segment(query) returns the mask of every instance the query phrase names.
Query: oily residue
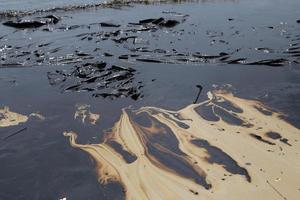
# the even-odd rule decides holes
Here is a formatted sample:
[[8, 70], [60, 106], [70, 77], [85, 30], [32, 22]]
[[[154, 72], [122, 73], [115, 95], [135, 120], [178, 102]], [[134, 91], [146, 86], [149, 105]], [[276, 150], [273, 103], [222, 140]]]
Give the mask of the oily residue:
[[244, 121], [241, 117], [240, 117], [236, 114], [244, 112], [242, 111], [244, 110], [240, 109], [237, 105], [235, 105], [225, 99], [212, 98], [211, 101], [201, 105], [196, 108], [195, 109], [195, 110], [200, 116], [209, 121], [218, 121], [221, 119], [227, 123], [232, 125], [249, 127], [254, 126], [249, 122]]
[[[130, 115], [133, 120], [132, 124], [143, 141], [146, 152], [152, 162], [158, 164], [171, 171], [181, 176], [186, 177], [194, 181], [208, 190], [211, 186], [206, 180], [206, 175], [202, 169], [192, 164], [192, 160], [189, 159], [187, 154], [179, 148], [179, 142], [176, 136], [169, 127], [163, 124], [153, 117], [147, 113], [143, 112], [135, 115]], [[144, 122], [139, 117], [139, 115], [146, 115], [147, 118], [150, 119], [151, 123], [149, 126], [140, 125]]]
[[[163, 12], [150, 18], [141, 17], [134, 21], [123, 20], [114, 19], [114, 23], [102, 21], [90, 20], [75, 24], [67, 19], [74, 17], [74, 21], [81, 21], [81, 17], [69, 16], [68, 11], [80, 9], [115, 7], [121, 8], [132, 3], [127, 1], [112, 1], [112, 2], [88, 5], [55, 8], [43, 10], [23, 11], [8, 11], [0, 12], [0, 18], [5, 20], [2, 24], [4, 29], [13, 31], [5, 36], [0, 36], [0, 40], [4, 39], [0, 47], [0, 68], [29, 67], [40, 65], [62, 65], [75, 63], [79, 65], [88, 62], [92, 63], [99, 60], [115, 63], [117, 57], [120, 61], [137, 64], [146, 63], [159, 64], [159, 63], [204, 65], [211, 64], [225, 64], [234, 65], [282, 67], [291, 64], [299, 64], [299, 37], [296, 27], [283, 27], [286, 33], [281, 37], [285, 45], [281, 47], [275, 46], [251, 48], [253, 44], [247, 40], [239, 41], [240, 37], [250, 37], [251, 32], [245, 33], [238, 23], [231, 27], [231, 23], [214, 30], [203, 29], [197, 34], [197, 27], [204, 21], [194, 18], [191, 13]], [[187, 46], [184, 51], [180, 48], [181, 42], [193, 36], [208, 42], [206, 49], [216, 46], [213, 51], [199, 52]], [[259, 44], [265, 40], [265, 33], [270, 30], [266, 29], [257, 29]], [[19, 42], [15, 42], [20, 32], [30, 39]], [[41, 37], [30, 37], [32, 32], [37, 32]], [[86, 52], [79, 52], [73, 48], [73, 44]], [[149, 3], [153, 1], [138, 0], [134, 3]], [[165, 37], [156, 37], [164, 34], [169, 41], [165, 40]], [[121, 49], [120, 53], [114, 48]], [[239, 43], [239, 46], [232, 45]], [[55, 41], [50, 39], [55, 37]], [[167, 41], [169, 45], [164, 45]], [[133, 9], [133, 13], [137, 11]], [[187, 23], [189, 21], [195, 23]]]
[[251, 133], [250, 136], [256, 139], [257, 140], [270, 145], [275, 145], [275, 143], [269, 141], [265, 139], [264, 140], [262, 136]]
[[202, 139], [194, 139], [196, 140], [192, 140], [192, 143], [197, 146], [206, 150], [209, 155], [210, 156], [205, 159], [210, 163], [216, 163], [222, 165], [223, 165], [224, 169], [233, 174], [239, 174], [245, 176], [248, 182], [251, 182], [251, 178], [248, 172], [245, 168], [239, 166], [238, 163], [227, 154], [217, 147], [210, 145], [211, 144], [207, 141]]
[[219, 117], [215, 115], [213, 110], [213, 106], [208, 104], [204, 104], [199, 106], [194, 110], [200, 115], [200, 116], [208, 121], [219, 121]]
[[92, 113], [90, 110], [90, 105], [81, 104], [77, 104], [79, 105], [76, 105], [76, 111], [74, 115], [74, 119], [80, 119], [84, 124], [87, 120], [90, 124], [95, 125], [100, 118], [100, 114]]
[[[117, 65], [107, 66], [107, 63], [103, 62], [94, 62], [92, 63], [87, 63], [80, 65], [76, 66], [69, 71], [65, 70], [57, 70], [54, 72], [49, 72], [47, 74], [50, 85], [63, 87], [63, 92], [75, 91], [76, 92], [93, 92], [92, 97], [100, 97], [105, 98], [114, 99], [122, 97], [129, 97], [134, 100], [142, 98], [141, 90], [140, 90], [143, 86], [142, 82], [135, 81], [136, 70], [132, 68], [128, 67], [118, 66]], [[83, 53], [79, 53], [77, 54], [83, 55]]]
[[[96, 168], [99, 180], [103, 184], [113, 181], [119, 182], [124, 188], [126, 199], [199, 199], [200, 195], [204, 199], [241, 199], [246, 196], [251, 196], [251, 198], [280, 199], [278, 192], [274, 192], [274, 188], [288, 199], [296, 199], [298, 195], [297, 185], [300, 173], [297, 169], [300, 163], [296, 157], [300, 147], [298, 142], [300, 130], [280, 118], [280, 114], [275, 112], [270, 115], [260, 112], [257, 108], [265, 109], [264, 105], [257, 101], [241, 99], [223, 91], [208, 92], [208, 100], [198, 104], [192, 104], [179, 111], [172, 111], [154, 107], [143, 107], [138, 110], [124, 109], [120, 118], [99, 144], [80, 144], [76, 142], [77, 134], [71, 131], [63, 133], [69, 139], [72, 146], [88, 153], [96, 162]], [[198, 114], [197, 107], [213, 105], [243, 120], [243, 124], [235, 124], [223, 119], [222, 112], [218, 113], [219, 120], [211, 121]], [[275, 145], [262, 145], [260, 140], [254, 140], [251, 135], [264, 140], [268, 135]], [[288, 137], [294, 146], [277, 147], [281, 142], [282, 137]], [[181, 116], [175, 119], [184, 123], [189, 126], [183, 127], [179, 124], [174, 122], [174, 116]], [[266, 130], [275, 132], [281, 135], [266, 134]], [[228, 109], [233, 105], [238, 105], [238, 109]], [[252, 126], [243, 126], [244, 122], [249, 125], [251, 121]], [[216, 115], [213, 110], [209, 115]], [[272, 187], [267, 183], [272, 181]], [[227, 101], [230, 103], [218, 103]]]
[[269, 131], [271, 132], [267, 132], [266, 135], [267, 137], [273, 139], [273, 140], [277, 140], [281, 141], [281, 142], [286, 144], [290, 146], [292, 145], [289, 143], [287, 138], [283, 138], [280, 133]]

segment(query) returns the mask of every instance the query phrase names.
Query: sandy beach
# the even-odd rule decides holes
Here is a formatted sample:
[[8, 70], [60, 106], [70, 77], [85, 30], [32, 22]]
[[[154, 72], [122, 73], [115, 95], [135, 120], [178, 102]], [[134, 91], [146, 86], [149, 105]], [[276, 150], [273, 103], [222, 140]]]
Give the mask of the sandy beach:
[[76, 0], [70, 5], [66, 3], [36, 4], [32, 7], [1, 2], [4, 6], [0, 12], [0, 200], [31, 199], [79, 200], [84, 199], [169, 200], [180, 199], [261, 199], [296, 200], [300, 195], [300, 28], [299, 2], [295, 0], [265, 0], [261, 1], [239, 0], [140, 2], [100, 2], [90, 1], [85, 5]]

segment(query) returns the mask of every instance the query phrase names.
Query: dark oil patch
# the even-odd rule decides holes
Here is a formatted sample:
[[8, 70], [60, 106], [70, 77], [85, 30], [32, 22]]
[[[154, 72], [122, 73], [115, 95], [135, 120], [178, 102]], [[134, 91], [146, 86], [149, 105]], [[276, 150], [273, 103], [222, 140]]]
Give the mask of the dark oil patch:
[[183, 114], [177, 113], [172, 113], [170, 112], [167, 114], [171, 115], [179, 121], [187, 120], [188, 121], [194, 121], [191, 119], [185, 118], [181, 115]]
[[[134, 121], [140, 125], [140, 126], [147, 127], [151, 127], [152, 123], [151, 119], [149, 118], [149, 114], [145, 112], [142, 112], [138, 114], [134, 114], [129, 111], [127, 112], [130, 117], [134, 119]], [[151, 112], [152, 114], [152, 109]]]
[[194, 181], [198, 184], [202, 186], [206, 189], [210, 189], [212, 187], [211, 184], [207, 183], [206, 179], [206, 175], [201, 175], [194, 169], [192, 165], [180, 156], [177, 155], [172, 152], [162, 150], [155, 145], [150, 142], [146, 144], [148, 153], [152, 156], [160, 163], [169, 169], [176, 172], [177, 173], [181, 176], [186, 177], [193, 180]]
[[170, 128], [165, 125], [161, 123], [153, 117], [149, 116], [152, 122], [152, 126], [157, 130], [154, 130], [154, 132], [150, 132], [149, 129], [144, 129], [146, 128], [150, 128], [151, 126], [149, 127], [142, 127], [143, 133], [144, 135], [151, 144], [157, 144], [170, 151], [180, 156], [187, 156], [185, 153], [180, 150], [179, 146], [179, 142], [176, 137], [175, 135]]
[[209, 156], [210, 157], [206, 157], [206, 159], [209, 163], [213, 164], [215, 163], [223, 166], [224, 169], [229, 172], [233, 174], [238, 174], [246, 177], [247, 181], [250, 182], [251, 182], [251, 178], [247, 170], [244, 168], [238, 165], [238, 163], [232, 158], [227, 154], [219, 148], [211, 145], [210, 144], [208, 141], [201, 139], [196, 139], [191, 141], [192, 144], [196, 145], [196, 146], [204, 149], [208, 152]]
[[137, 156], [125, 150], [122, 146], [122, 145], [115, 141], [108, 141], [107, 144], [111, 147], [117, 152], [121, 155], [126, 162], [127, 163], [129, 164], [135, 162], [137, 160]]
[[233, 112], [238, 113], [243, 113], [243, 110], [236, 105], [235, 105], [232, 103], [228, 101], [225, 101], [221, 102], [213, 102], [216, 104], [220, 106], [221, 106], [221, 107]]
[[285, 115], [281, 114], [277, 117], [282, 120], [283, 120], [297, 128], [300, 129], [300, 126], [299, 119], [296, 118], [289, 115]]
[[[212, 187], [206, 180], [206, 175], [198, 172], [192, 164], [188, 162], [186, 154], [180, 150], [179, 146], [179, 142], [174, 134], [169, 127], [161, 123], [156, 119], [147, 113], [140, 113], [136, 115], [130, 115], [133, 120], [135, 125], [139, 127], [138, 133], [142, 139], [147, 153], [149, 154], [149, 158], [156, 166], [158, 162], [169, 170], [173, 171], [184, 177], [194, 180], [198, 184], [203, 186], [204, 188], [209, 189]], [[150, 119], [152, 125], [148, 126], [141, 126], [146, 124], [140, 119], [144, 119], [145, 117], [149, 119], [147, 125]], [[142, 118], [138, 115], [143, 115], [143, 118]]]
[[196, 195], [200, 194], [199, 193], [191, 189], [189, 189], [189, 191]]
[[222, 119], [224, 121], [227, 123], [232, 125], [239, 126], [251, 127], [251, 125], [239, 118], [237, 116], [235, 113], [230, 113], [220, 108], [216, 107], [214, 107], [214, 109], [215, 113], [219, 115]]
[[261, 136], [251, 133], [250, 136], [256, 139], [257, 139], [257, 140], [270, 145], [275, 145], [275, 143], [269, 141], [262, 138]]
[[170, 120], [175, 123], [177, 123], [175, 124], [181, 128], [185, 129], [189, 129], [187, 128], [191, 127], [183, 122], [175, 120], [169, 117], [170, 116], [164, 113], [161, 113], [164, 117]]
[[203, 104], [205, 105], [201, 105], [196, 108], [195, 107], [195, 112], [196, 112], [204, 119], [208, 121], [212, 121], [214, 122], [219, 121], [219, 117], [216, 116], [213, 111], [212, 106], [213, 105]]
[[275, 132], [267, 132], [266, 135], [268, 137], [275, 140], [283, 138], [282, 137], [279, 133]]
[[281, 142], [286, 144], [290, 146], [292, 146], [288, 141], [288, 139], [284, 138], [283, 138], [279, 140], [281, 141]]
[[273, 112], [266, 109], [258, 106], [254, 106], [254, 108], [258, 109], [257, 110], [265, 115], [270, 116], [274, 113]]
[[287, 145], [292, 146], [288, 141], [288, 140], [287, 138], [283, 138], [279, 133], [275, 132], [274, 132], [270, 131], [272, 132], [268, 132], [267, 131], [266, 136], [274, 140], [278, 140], [283, 143]]

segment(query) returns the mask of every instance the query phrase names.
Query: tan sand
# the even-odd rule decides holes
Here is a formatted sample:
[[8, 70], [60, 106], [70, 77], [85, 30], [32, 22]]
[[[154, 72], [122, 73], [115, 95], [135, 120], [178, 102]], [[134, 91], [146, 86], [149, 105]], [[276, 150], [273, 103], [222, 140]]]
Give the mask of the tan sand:
[[[208, 94], [208, 100], [199, 104], [190, 105], [180, 111], [172, 111], [151, 107], [144, 107], [135, 112], [125, 110], [111, 132], [106, 134], [105, 141], [100, 144], [92, 144], [82, 145], [76, 143], [77, 134], [73, 132], [64, 132], [65, 136], [69, 137], [71, 145], [88, 153], [97, 163], [97, 172], [100, 182], [104, 184], [110, 181], [119, 181], [125, 189], [125, 198], [129, 200], [147, 200], [206, 199], [227, 200], [256, 199], [267, 200], [286, 199], [295, 200], [300, 198], [300, 130], [296, 128], [281, 118], [282, 114], [274, 111], [257, 101], [242, 99], [222, 91], [215, 91]], [[273, 139], [267, 136], [267, 132], [279, 133], [281, 138]], [[205, 116], [207, 112], [200, 112], [207, 109], [211, 112], [212, 116], [218, 120], [212, 120]], [[112, 142], [121, 144], [122, 150], [113, 147]], [[125, 159], [124, 154], [131, 155], [131, 160]], [[146, 120], [142, 120], [141, 116], [146, 116]], [[165, 143], [166, 137], [170, 144]]]
[[28, 119], [29, 118], [25, 115], [24, 115], [10, 111], [9, 107], [5, 107], [2, 109], [0, 109], [0, 127], [6, 127], [13, 126], [17, 125], [21, 123], [25, 123]]

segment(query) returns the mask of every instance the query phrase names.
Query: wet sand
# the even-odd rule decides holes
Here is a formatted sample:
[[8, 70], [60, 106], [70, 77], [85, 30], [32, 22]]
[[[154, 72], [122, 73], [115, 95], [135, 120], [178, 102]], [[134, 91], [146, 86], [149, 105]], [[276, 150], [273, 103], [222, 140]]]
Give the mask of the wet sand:
[[[144, 107], [136, 111], [124, 109], [119, 121], [114, 126], [105, 136], [103, 144], [88, 144], [84, 145], [76, 143], [77, 136], [76, 132], [64, 132], [65, 136], [70, 137], [70, 142], [73, 147], [78, 148], [88, 153], [96, 162], [96, 170], [100, 183], [105, 184], [110, 181], [120, 182], [124, 187], [126, 199], [197, 199], [201, 198], [210, 199], [251, 199], [255, 198], [280, 199], [296, 199], [299, 194], [299, 157], [299, 138], [300, 130], [294, 127], [280, 118], [280, 113], [273, 112], [259, 102], [241, 99], [223, 91], [217, 91], [208, 94], [209, 100], [198, 104], [190, 105], [179, 111], [171, 111], [153, 107]], [[204, 106], [209, 108], [216, 120], [207, 119], [206, 112], [199, 114]], [[268, 137], [268, 133], [277, 133], [278, 139]], [[251, 137], [253, 133], [257, 134], [255, 138]], [[216, 110], [221, 109], [222, 114]]]
[[[18, 23], [14, 17], [1, 17], [0, 42], [0, 199], [222, 199], [296, 199], [300, 195], [299, 130], [300, 124], [299, 105], [299, 43], [300, 25], [296, 22], [300, 17], [297, 12], [298, 1], [254, 1], [221, 1], [170, 3], [116, 5], [104, 8], [80, 8], [31, 14], [21, 13], [21, 18], [30, 20], [41, 27], [27, 28], [18, 28], [2, 24], [9, 21]], [[199, 84], [202, 89], [198, 100]]]

